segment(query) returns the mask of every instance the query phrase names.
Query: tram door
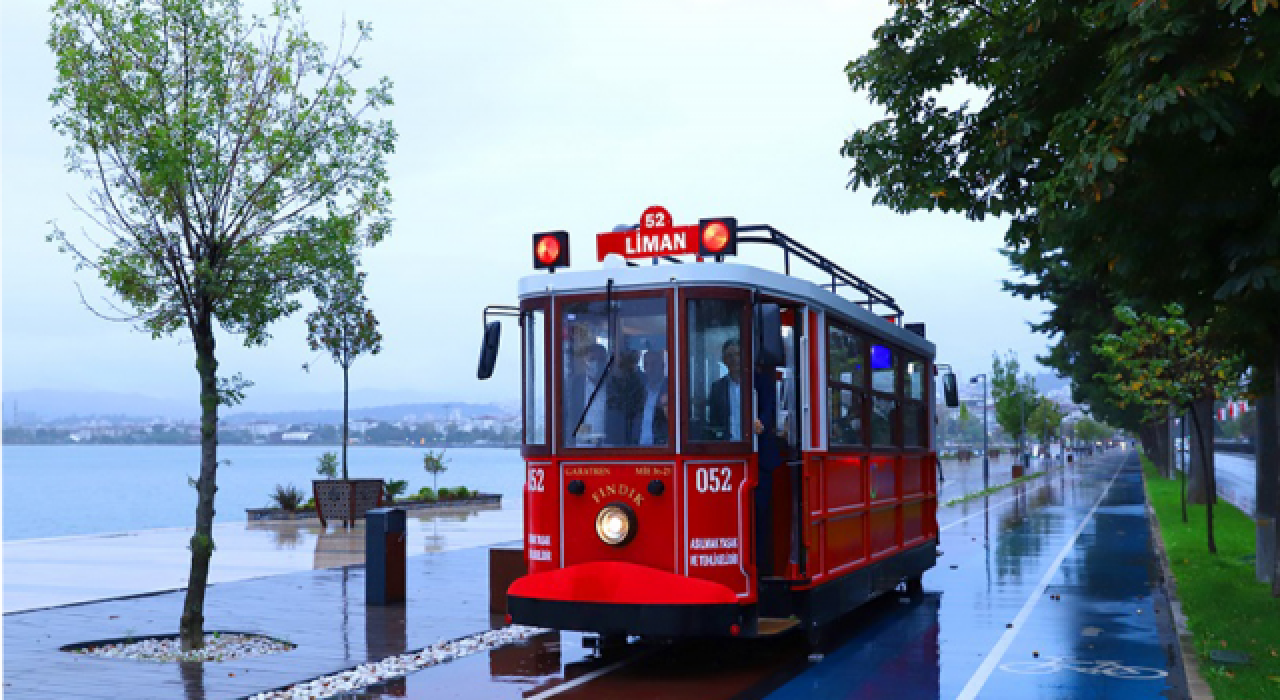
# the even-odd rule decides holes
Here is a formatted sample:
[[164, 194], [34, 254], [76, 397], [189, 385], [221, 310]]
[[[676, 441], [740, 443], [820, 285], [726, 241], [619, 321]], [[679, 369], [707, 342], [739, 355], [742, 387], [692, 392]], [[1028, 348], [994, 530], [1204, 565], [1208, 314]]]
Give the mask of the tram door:
[[763, 390], [773, 391], [776, 414], [772, 422], [775, 429], [774, 441], [778, 463], [772, 472], [768, 507], [762, 508], [768, 519], [768, 528], [758, 529], [758, 537], [769, 536], [770, 546], [758, 547], [758, 552], [768, 561], [759, 561], [759, 571], [762, 577], [785, 577], [803, 567], [800, 557], [801, 525], [799, 501], [802, 472], [801, 436], [799, 359], [801, 355], [802, 321], [804, 315], [801, 308], [784, 306], [781, 311], [781, 329], [785, 359], [773, 372], [773, 384]]

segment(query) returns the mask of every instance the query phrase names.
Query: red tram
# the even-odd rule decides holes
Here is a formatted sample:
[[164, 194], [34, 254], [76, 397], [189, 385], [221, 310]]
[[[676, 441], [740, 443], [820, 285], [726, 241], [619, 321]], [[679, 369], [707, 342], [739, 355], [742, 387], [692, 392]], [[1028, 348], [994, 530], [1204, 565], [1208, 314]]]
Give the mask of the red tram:
[[[491, 375], [501, 326], [490, 314], [518, 315], [521, 330], [524, 439], [524, 546], [528, 573], [509, 586], [508, 609], [513, 622], [560, 629], [656, 637], [769, 635], [803, 624], [810, 631], [902, 583], [918, 591], [923, 572], [935, 565], [938, 540], [933, 406], [934, 346], [925, 339], [923, 324], [906, 324], [894, 299], [770, 226], [740, 226], [731, 218], [705, 219], [695, 226], [674, 226], [665, 208], [650, 207], [639, 224], [596, 236], [600, 269], [568, 271], [568, 233], [534, 234], [535, 267], [549, 271], [519, 281], [519, 307], [488, 307], [479, 375]], [[784, 273], [723, 261], [747, 242], [780, 247]], [[794, 261], [813, 265], [832, 281], [824, 286], [789, 275]]]

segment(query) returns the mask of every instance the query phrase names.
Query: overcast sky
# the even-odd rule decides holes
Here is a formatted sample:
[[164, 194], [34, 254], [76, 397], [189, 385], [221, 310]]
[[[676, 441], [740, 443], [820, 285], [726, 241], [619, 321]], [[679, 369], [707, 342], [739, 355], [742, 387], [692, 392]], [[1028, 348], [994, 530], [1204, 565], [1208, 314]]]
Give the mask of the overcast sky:
[[[594, 265], [594, 233], [635, 221], [648, 205], [663, 204], [682, 225], [704, 216], [734, 215], [743, 223], [772, 223], [896, 297], [911, 321], [924, 321], [941, 360], [968, 374], [989, 369], [992, 350], [1015, 349], [1027, 366], [1047, 342], [1027, 328], [1047, 307], [1013, 298], [999, 287], [1013, 273], [999, 250], [1006, 221], [969, 222], [957, 215], [897, 214], [871, 204], [871, 192], [846, 189], [850, 162], [838, 154], [843, 140], [854, 128], [878, 118], [880, 112], [849, 88], [842, 69], [870, 46], [870, 34], [888, 12], [890, 4], [858, 0], [794, 3], [729, 1], [559, 2], [508, 0], [343, 3], [302, 0], [312, 34], [332, 43], [343, 17], [372, 21], [375, 37], [363, 52], [365, 80], [387, 74], [394, 82], [395, 107], [388, 111], [401, 137], [390, 163], [395, 223], [391, 238], [367, 254], [368, 293], [385, 335], [383, 354], [358, 360], [350, 377], [355, 388], [391, 390], [421, 399], [510, 400], [518, 396], [518, 346], [509, 339], [493, 381], [474, 380], [483, 305], [514, 302], [517, 277], [530, 273], [530, 233], [554, 228], [571, 231], [574, 267]], [[81, 305], [75, 282], [94, 300], [105, 294], [93, 278], [44, 240], [52, 218], [69, 230], [84, 227], [67, 198], [85, 193], [85, 181], [64, 172], [64, 141], [49, 128], [53, 59], [47, 47], [47, 1], [2, 5], [2, 82], [3, 388], [109, 390], [195, 401], [194, 352], [186, 335], [156, 341], [128, 326], [99, 319]], [[331, 363], [308, 352], [300, 314], [275, 326], [270, 346], [246, 350], [230, 335], [220, 339], [221, 368], [256, 381], [246, 408], [264, 408], [290, 396], [340, 390], [340, 374]]]

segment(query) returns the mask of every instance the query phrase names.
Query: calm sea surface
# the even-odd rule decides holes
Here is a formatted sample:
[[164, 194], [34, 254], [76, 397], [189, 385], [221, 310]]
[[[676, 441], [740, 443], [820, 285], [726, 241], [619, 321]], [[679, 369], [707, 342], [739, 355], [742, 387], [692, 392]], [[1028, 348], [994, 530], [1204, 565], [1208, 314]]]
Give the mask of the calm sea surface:
[[[199, 446], [122, 446], [96, 445], [38, 446], [3, 446], [3, 540], [12, 540], [165, 527], [193, 526], [196, 494], [187, 481], [199, 473]], [[333, 446], [221, 446], [218, 459], [231, 461], [219, 467], [215, 522], [245, 521], [245, 508], [267, 506], [275, 485], [293, 483], [309, 495], [318, 456]], [[503, 495], [504, 508], [520, 508], [523, 479], [522, 462], [517, 449], [469, 448], [447, 451], [448, 471], [438, 477], [439, 486], [464, 487]], [[353, 447], [348, 450], [349, 476], [409, 480], [411, 492], [432, 484], [431, 477], [421, 469], [423, 449], [393, 447]]]

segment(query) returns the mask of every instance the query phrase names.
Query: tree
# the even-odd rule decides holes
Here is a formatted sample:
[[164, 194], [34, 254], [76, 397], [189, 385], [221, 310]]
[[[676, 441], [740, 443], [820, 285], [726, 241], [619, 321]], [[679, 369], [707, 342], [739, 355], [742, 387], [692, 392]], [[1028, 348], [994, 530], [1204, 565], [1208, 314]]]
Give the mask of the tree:
[[1038, 402], [1034, 380], [1029, 374], [1019, 377], [1020, 365], [1016, 354], [1010, 352], [1003, 362], [998, 354], [993, 354], [993, 360], [991, 380], [992, 394], [995, 406], [995, 417], [1000, 426], [1017, 441], [1019, 449], [1023, 450], [1023, 441], [1028, 423], [1028, 419]]
[[332, 452], [324, 452], [317, 460], [317, 466], [316, 470], [317, 474], [328, 479], [333, 479], [337, 477], [339, 463], [337, 455]]
[[56, 60], [53, 127], [69, 140], [68, 167], [93, 182], [85, 212], [103, 234], [75, 240], [55, 224], [51, 239], [96, 275], [125, 304], [115, 318], [137, 323], [154, 337], [189, 332], [195, 354], [201, 412], [201, 452], [195, 530], [190, 542], [191, 569], [179, 628], [183, 650], [203, 646], [204, 600], [210, 562], [216, 488], [218, 407], [240, 401], [249, 382], [219, 374], [215, 330], [242, 335], [246, 346], [265, 345], [270, 323], [299, 309], [296, 294], [309, 288], [319, 272], [346, 263], [355, 248], [381, 241], [390, 230], [386, 161], [396, 139], [392, 125], [369, 114], [391, 104], [390, 83], [384, 78], [361, 96], [349, 81], [360, 65], [354, 54], [372, 30], [361, 22], [355, 46], [328, 56], [325, 47], [308, 36], [296, 1], [277, 0], [269, 19], [244, 16], [235, 0], [58, 0], [53, 4], [49, 43]]
[[[1126, 307], [1117, 307], [1116, 316], [1126, 327], [1123, 333], [1100, 336], [1096, 352], [1111, 364], [1112, 371], [1103, 378], [1110, 382], [1122, 403], [1136, 403], [1155, 415], [1167, 415], [1170, 407], [1189, 408], [1196, 404], [1229, 397], [1242, 369], [1242, 357], [1218, 350], [1211, 324], [1199, 325], [1188, 322], [1180, 305], [1169, 304], [1164, 315], [1139, 314]], [[1205, 461], [1205, 496], [1208, 550], [1216, 554], [1213, 523], [1213, 509], [1216, 487], [1212, 458], [1212, 428], [1200, 415], [1201, 411], [1191, 410], [1195, 438]]]
[[1050, 438], [1058, 435], [1065, 414], [1059, 405], [1054, 401], [1044, 396], [1037, 397], [1035, 407], [1027, 419], [1028, 431], [1040, 437], [1042, 444], [1048, 444]]
[[343, 371], [343, 415], [341, 457], [342, 480], [349, 479], [347, 453], [349, 438], [349, 371], [355, 360], [362, 354], [379, 354], [383, 337], [378, 329], [378, 322], [372, 311], [367, 308], [367, 299], [363, 292], [365, 273], [357, 271], [354, 266], [344, 265], [321, 273], [313, 291], [320, 306], [307, 316], [308, 344], [313, 351], [326, 350]]
[[438, 453], [428, 449], [423, 456], [423, 468], [433, 479], [432, 487], [433, 491], [437, 489], [437, 481], [438, 475], [447, 471], [447, 461], [445, 458], [445, 450], [438, 451]]
[[[1280, 373], [1280, 319], [1273, 313], [1280, 299], [1280, 141], [1272, 137], [1280, 109], [1280, 53], [1262, 48], [1280, 44], [1280, 13], [1272, 2], [1172, 3], [1154, 0], [1041, 0], [1037, 2], [902, 0], [892, 17], [873, 33], [877, 45], [845, 68], [852, 86], [886, 109], [887, 117], [855, 131], [844, 144], [844, 154], [854, 159], [851, 187], [876, 187], [875, 201], [901, 211], [941, 209], [981, 219], [990, 214], [1010, 216], [1006, 240], [1011, 261], [1037, 283], [1020, 290], [1052, 301], [1064, 312], [1061, 286], [1105, 302], [1085, 307], [1093, 313], [1119, 303], [1155, 313], [1167, 302], [1179, 302], [1193, 323], [1213, 322], [1225, 343], [1242, 350], [1267, 388]], [[981, 91], [980, 105], [942, 103], [956, 85]], [[1079, 325], [1063, 318], [1040, 329], [1052, 332]], [[1091, 340], [1075, 340], [1071, 352], [1090, 355]]]
[[1074, 430], [1075, 437], [1080, 440], [1085, 442], [1091, 446], [1100, 441], [1110, 437], [1116, 432], [1113, 428], [1088, 416], [1084, 416], [1075, 423]]

